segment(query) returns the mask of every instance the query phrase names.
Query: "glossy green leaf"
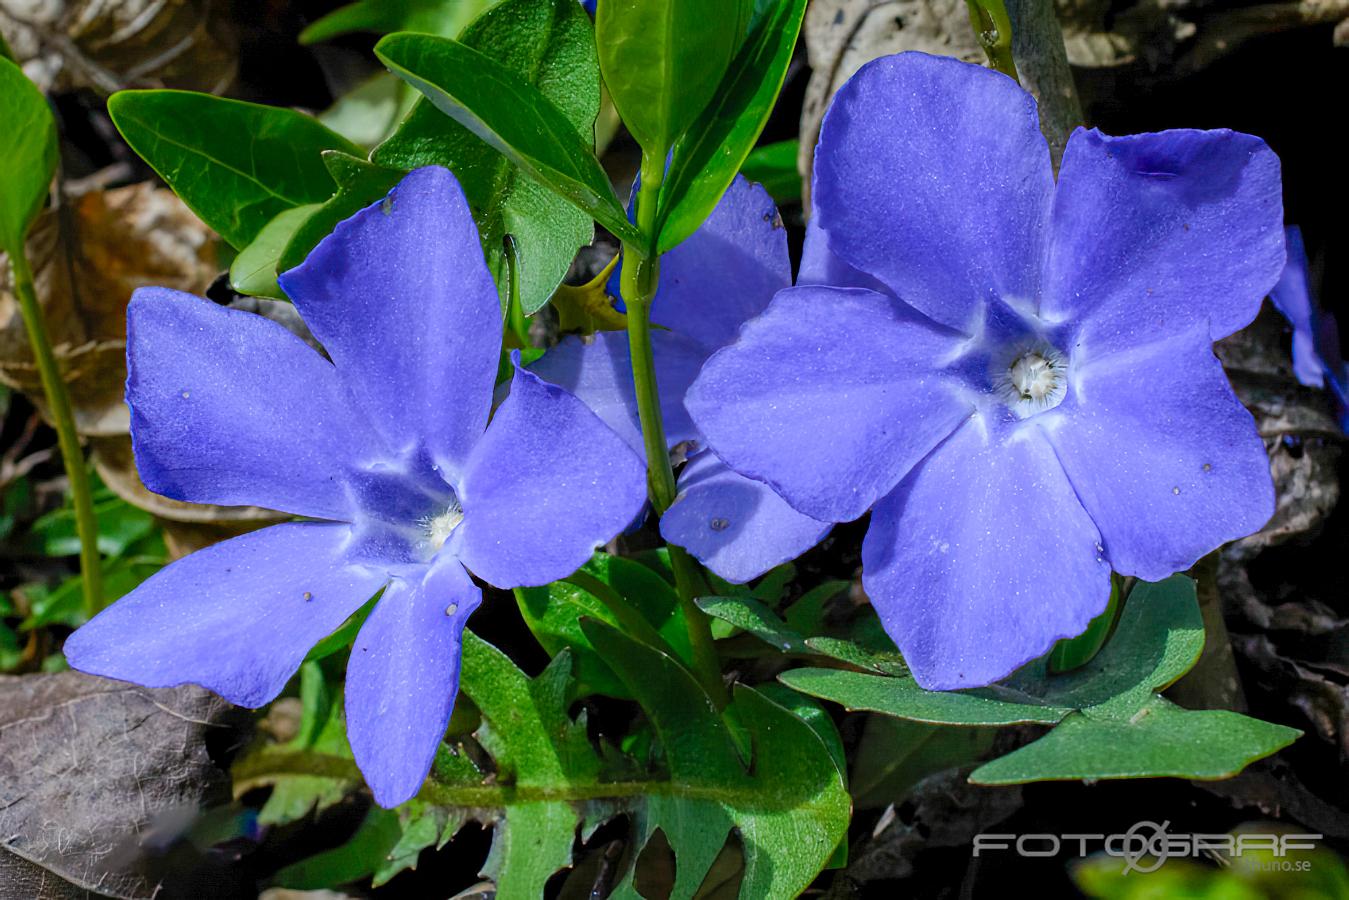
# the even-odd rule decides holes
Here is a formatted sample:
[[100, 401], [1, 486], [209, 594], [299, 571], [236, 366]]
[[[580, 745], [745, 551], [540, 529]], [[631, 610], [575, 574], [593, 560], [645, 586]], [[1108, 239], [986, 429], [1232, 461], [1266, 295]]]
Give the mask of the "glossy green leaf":
[[307, 204], [281, 212], [265, 226], [249, 244], [240, 251], [231, 264], [229, 274], [231, 287], [238, 293], [284, 300], [288, 299], [277, 282], [278, 264], [287, 246], [297, 231], [317, 211], [322, 208], [322, 204]]
[[1177, 575], [1158, 584], [1137, 584], [1127, 601], [1113, 637], [1088, 664], [1064, 675], [1047, 675], [1044, 659], [1032, 663], [1001, 684], [974, 690], [935, 692], [923, 690], [910, 678], [887, 678], [869, 674], [825, 669], [801, 669], [784, 672], [779, 679], [798, 691], [840, 703], [847, 708], [868, 710], [917, 722], [969, 726], [996, 726], [1019, 723], [1061, 724], [1043, 738], [976, 770], [970, 779], [986, 784], [1058, 779], [1172, 776], [1202, 779], [1226, 777], [1289, 744], [1299, 732], [1223, 710], [1184, 711], [1156, 693], [1172, 684], [1196, 663], [1203, 646], [1203, 627], [1192, 580]]
[[10, 252], [20, 251], [29, 228], [45, 204], [49, 187], [58, 162], [58, 141], [55, 123], [45, 97], [14, 62], [0, 57], [0, 163], [4, 169], [0, 181], [0, 249]]
[[660, 252], [667, 252], [692, 234], [711, 213], [745, 161], [766, 124], [782, 86], [803, 21], [806, 0], [782, 0], [764, 17], [736, 56], [716, 94], [676, 145], [667, 180], [662, 186], [658, 224]]
[[337, 185], [337, 190], [298, 224], [275, 264], [277, 274], [283, 273], [303, 262], [308, 253], [342, 221], [382, 198], [399, 182], [404, 172], [374, 164], [361, 157], [335, 151], [323, 153], [323, 162]]
[[591, 148], [593, 137], [581, 134], [563, 111], [527, 79], [483, 53], [456, 41], [429, 36], [403, 33], [387, 36], [376, 47], [377, 56], [394, 72], [426, 96], [438, 108], [482, 139], [537, 181], [555, 191], [625, 241], [636, 241], [638, 237]]
[[115, 93], [108, 101], [109, 113], [121, 134], [200, 218], [236, 249], [244, 249], [278, 214], [298, 206], [326, 201], [335, 187], [320, 154], [331, 149], [358, 156], [361, 150], [311, 117], [295, 111], [192, 92], [167, 90], [137, 90]]
[[753, 0], [604, 0], [597, 7], [596, 28], [601, 68], [608, 91], [631, 134], [647, 155], [660, 161], [713, 97], [739, 43], [753, 6]]
[[307, 26], [299, 35], [299, 43], [306, 45], [321, 42], [352, 33], [363, 32], [385, 34], [397, 31], [409, 31], [455, 37], [476, 17], [496, 4], [500, 0], [359, 0], [331, 12]]
[[802, 197], [802, 178], [798, 170], [799, 141], [794, 139], [756, 147], [747, 157], [741, 166], [740, 173], [749, 181], [761, 183], [779, 205], [800, 201]]
[[[508, 298], [507, 239], [511, 242], [517, 265], [521, 311], [528, 316], [544, 306], [567, 273], [578, 249], [594, 239], [592, 217], [524, 172], [494, 148], [423, 98], [394, 134], [374, 151], [372, 159], [381, 165], [406, 171], [433, 164], [446, 166], [456, 173], [472, 208], [481, 233], [486, 259], [502, 292], [503, 309]], [[563, 115], [577, 134], [590, 135], [600, 107], [600, 88], [593, 29], [588, 16], [575, 0], [507, 0], [474, 22], [462, 35], [461, 42], [521, 76]]]

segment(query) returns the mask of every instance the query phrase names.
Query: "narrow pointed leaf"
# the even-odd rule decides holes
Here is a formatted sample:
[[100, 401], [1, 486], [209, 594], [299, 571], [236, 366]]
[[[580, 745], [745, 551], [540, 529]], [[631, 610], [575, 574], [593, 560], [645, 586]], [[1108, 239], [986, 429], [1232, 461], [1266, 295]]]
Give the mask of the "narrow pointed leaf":
[[713, 210], [751, 152], [772, 111], [790, 64], [803, 19], [807, 0], [781, 0], [764, 15], [731, 64], [714, 97], [676, 145], [669, 176], [662, 188], [658, 223], [660, 252], [667, 252], [692, 234]]
[[29, 228], [45, 204], [49, 187], [58, 161], [58, 144], [55, 123], [44, 96], [15, 63], [0, 57], [0, 123], [0, 161], [4, 174], [0, 178], [0, 249], [15, 253], [20, 249]]

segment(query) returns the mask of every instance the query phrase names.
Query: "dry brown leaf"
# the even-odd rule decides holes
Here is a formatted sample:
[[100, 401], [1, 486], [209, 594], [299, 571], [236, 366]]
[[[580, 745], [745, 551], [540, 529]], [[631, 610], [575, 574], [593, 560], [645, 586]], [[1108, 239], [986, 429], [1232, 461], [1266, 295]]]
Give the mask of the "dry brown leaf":
[[228, 17], [229, 5], [219, 0], [0, 0], [0, 28], [27, 73], [44, 91], [89, 88], [104, 94], [131, 87], [164, 87], [221, 93], [232, 83], [237, 72], [237, 34], [233, 21]]

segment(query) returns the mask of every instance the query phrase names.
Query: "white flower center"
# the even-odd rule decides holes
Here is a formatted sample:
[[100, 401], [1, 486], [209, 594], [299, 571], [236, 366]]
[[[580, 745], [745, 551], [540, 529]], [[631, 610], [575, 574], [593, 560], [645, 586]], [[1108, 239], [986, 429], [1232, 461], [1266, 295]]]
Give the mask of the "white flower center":
[[1021, 419], [1055, 407], [1061, 403], [1067, 393], [1067, 361], [1063, 355], [1051, 347], [1040, 347], [1018, 353], [1001, 377], [999, 387], [1001, 395], [1010, 410]]
[[426, 534], [426, 540], [432, 554], [440, 550], [453, 532], [464, 519], [463, 510], [457, 501], [453, 501], [446, 509], [437, 515], [425, 518], [421, 523]]

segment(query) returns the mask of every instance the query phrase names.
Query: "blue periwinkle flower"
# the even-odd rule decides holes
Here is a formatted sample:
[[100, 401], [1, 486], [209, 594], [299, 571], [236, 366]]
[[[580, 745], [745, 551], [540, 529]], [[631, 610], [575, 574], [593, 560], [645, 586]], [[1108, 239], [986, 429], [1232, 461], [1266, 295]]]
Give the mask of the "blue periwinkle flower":
[[[790, 263], [785, 232], [771, 197], [763, 188], [738, 176], [709, 218], [692, 236], [661, 258], [659, 280], [651, 314], [658, 327], [652, 338], [663, 423], [670, 448], [683, 444], [690, 461], [679, 475], [677, 500], [660, 520], [663, 538], [684, 548], [722, 578], [741, 584], [817, 544], [831, 526], [794, 510], [764, 483], [740, 476], [703, 448], [702, 439], [684, 407], [684, 395], [708, 355], [733, 341], [743, 323], [762, 312], [777, 291], [790, 285]], [[530, 366], [531, 371], [575, 394], [645, 457], [626, 334], [602, 331], [591, 338], [567, 337]]]
[[935, 690], [987, 685], [1048, 650], [1055, 640], [1080, 633], [1106, 605], [1111, 570], [1153, 581], [1187, 567], [1223, 543], [1260, 529], [1275, 508], [1267, 457], [1252, 418], [1232, 393], [1211, 344], [1251, 322], [1285, 263], [1279, 162], [1261, 139], [1229, 131], [1179, 130], [1117, 138], [1079, 128], [1069, 140], [1056, 183], [1033, 99], [1002, 74], [944, 58], [908, 53], [871, 62], [841, 88], [824, 122], [814, 169], [814, 210], [797, 287], [782, 291], [734, 344], [711, 357], [685, 398], [694, 423], [730, 468], [771, 485], [797, 510], [824, 521], [843, 522], [872, 511], [863, 549], [863, 585], [920, 684]]
[[382, 805], [399, 804], [418, 791], [445, 730], [457, 693], [462, 629], [482, 597], [469, 572], [498, 587], [541, 585], [570, 574], [638, 513], [645, 501], [644, 467], [634, 452], [576, 398], [517, 367], [507, 396], [488, 423], [503, 329], [498, 299], [463, 192], [447, 169], [425, 168], [408, 175], [386, 198], [344, 222], [280, 282], [332, 362], [273, 321], [156, 287], [137, 291], [128, 309], [128, 398], [138, 468], [148, 488], [190, 502], [260, 505], [315, 520], [276, 525], [202, 550], [171, 565], [74, 633], [64, 650], [75, 669], [154, 687], [196, 682], [243, 706], [258, 707], [278, 696], [311, 647], [384, 589], [350, 650], [345, 699], [348, 735], [357, 762]]
[[1349, 433], [1349, 366], [1341, 357], [1337, 320], [1333, 315], [1319, 306], [1311, 290], [1309, 266], [1301, 231], [1296, 225], [1286, 228], [1287, 262], [1283, 273], [1270, 293], [1270, 300], [1292, 325], [1292, 352], [1295, 376], [1306, 386], [1326, 389], [1332, 394], [1342, 429]]

